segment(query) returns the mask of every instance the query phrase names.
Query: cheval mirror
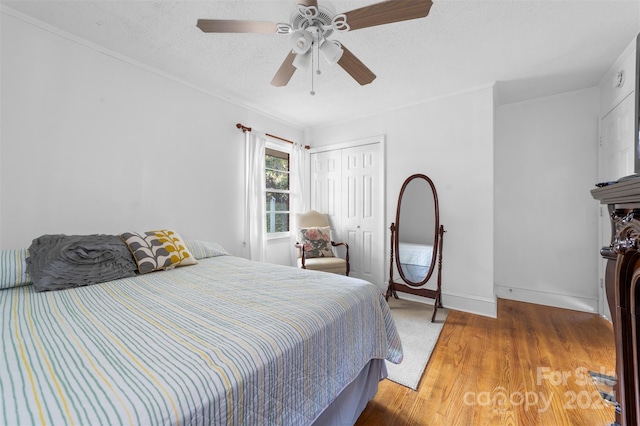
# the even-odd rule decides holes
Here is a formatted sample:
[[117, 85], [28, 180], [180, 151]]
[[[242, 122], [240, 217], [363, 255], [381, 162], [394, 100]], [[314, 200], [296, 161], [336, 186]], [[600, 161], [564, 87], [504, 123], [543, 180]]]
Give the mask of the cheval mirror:
[[[431, 322], [435, 319], [437, 308], [442, 307], [441, 298], [441, 285], [442, 251], [444, 228], [439, 222], [439, 209], [437, 193], [435, 186], [430, 178], [422, 174], [414, 174], [404, 181], [398, 198], [395, 222], [391, 224], [390, 272], [389, 283], [386, 295], [387, 301], [392, 294], [398, 300], [397, 292], [403, 292], [415, 295], [434, 299], [434, 307]], [[427, 287], [427, 283], [431, 278], [436, 267], [437, 258], [437, 281], [435, 289]], [[402, 282], [395, 282], [394, 277], [394, 262], [398, 273]]]

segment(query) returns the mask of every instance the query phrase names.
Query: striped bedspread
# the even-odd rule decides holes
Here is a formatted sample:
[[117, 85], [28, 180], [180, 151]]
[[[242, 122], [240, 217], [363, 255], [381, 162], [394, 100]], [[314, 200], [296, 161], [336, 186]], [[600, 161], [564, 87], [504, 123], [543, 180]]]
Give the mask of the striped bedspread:
[[182, 425], [308, 425], [359, 372], [370, 359], [377, 358], [398, 362], [403, 357], [400, 342], [388, 306], [375, 285], [342, 276], [254, 262], [230, 256], [201, 259], [197, 265], [63, 291], [35, 293], [32, 285], [0, 291], [0, 425], [50, 424], [103, 425], [129, 424]]

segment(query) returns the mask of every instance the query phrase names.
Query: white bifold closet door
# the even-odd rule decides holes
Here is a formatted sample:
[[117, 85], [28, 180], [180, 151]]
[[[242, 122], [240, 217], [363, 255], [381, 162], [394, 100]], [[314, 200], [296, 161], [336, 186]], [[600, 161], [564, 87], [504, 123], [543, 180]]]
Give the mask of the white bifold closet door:
[[311, 153], [311, 208], [329, 215], [335, 241], [345, 241], [349, 246], [351, 271], [350, 276], [360, 278], [384, 288], [384, 239], [385, 235], [384, 222], [384, 201], [383, 180], [384, 172], [382, 150], [382, 144], [379, 142], [362, 145]]

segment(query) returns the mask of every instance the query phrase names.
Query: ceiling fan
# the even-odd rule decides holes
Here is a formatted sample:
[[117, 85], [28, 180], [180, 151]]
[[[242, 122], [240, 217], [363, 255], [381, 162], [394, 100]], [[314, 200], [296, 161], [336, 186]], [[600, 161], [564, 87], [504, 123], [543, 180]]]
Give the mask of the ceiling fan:
[[278, 87], [287, 85], [297, 68], [315, 67], [316, 74], [321, 74], [316, 64], [320, 54], [331, 64], [336, 63], [361, 85], [370, 84], [377, 76], [340, 42], [327, 39], [331, 34], [351, 31], [374, 26], [426, 17], [432, 5], [432, 0], [389, 0], [339, 14], [329, 5], [318, 5], [318, 0], [296, 0], [297, 8], [291, 15], [289, 23], [277, 23], [258, 21], [199, 19], [196, 26], [206, 33], [261, 33], [289, 35], [291, 42], [291, 50], [271, 81], [272, 85]]

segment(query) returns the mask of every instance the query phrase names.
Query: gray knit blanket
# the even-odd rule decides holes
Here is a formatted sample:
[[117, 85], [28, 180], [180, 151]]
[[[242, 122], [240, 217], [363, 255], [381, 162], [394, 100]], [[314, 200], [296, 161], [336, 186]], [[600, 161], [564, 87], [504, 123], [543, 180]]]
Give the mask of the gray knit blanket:
[[27, 270], [31, 275], [36, 292], [56, 290], [99, 283], [136, 275], [137, 265], [127, 246], [117, 235], [72, 235], [56, 234], [54, 235], [43, 235], [33, 240], [29, 249], [29, 257], [27, 257]]

